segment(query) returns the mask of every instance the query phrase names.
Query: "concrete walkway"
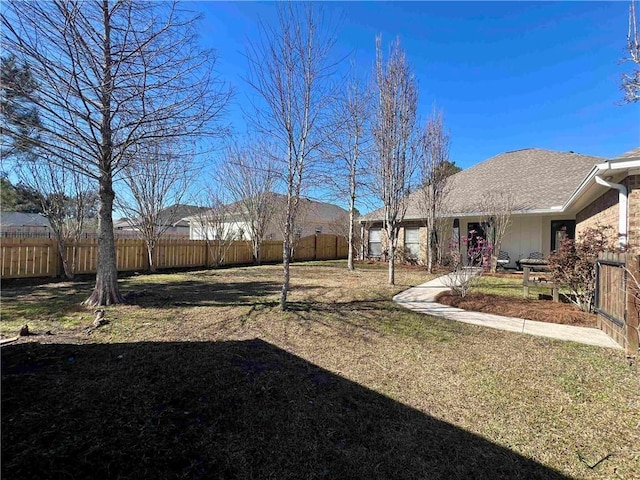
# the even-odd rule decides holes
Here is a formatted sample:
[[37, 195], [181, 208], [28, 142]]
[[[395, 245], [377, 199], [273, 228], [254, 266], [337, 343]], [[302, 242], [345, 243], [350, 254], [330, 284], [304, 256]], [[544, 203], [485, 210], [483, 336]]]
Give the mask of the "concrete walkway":
[[604, 332], [596, 328], [582, 327], [549, 323], [485, 313], [468, 311], [436, 303], [435, 298], [441, 292], [449, 290], [445, 281], [447, 276], [442, 276], [420, 285], [409, 289], [396, 295], [393, 299], [397, 304], [414, 311], [448, 319], [481, 326], [544, 337], [577, 342], [592, 345], [617, 349], [622, 348]]

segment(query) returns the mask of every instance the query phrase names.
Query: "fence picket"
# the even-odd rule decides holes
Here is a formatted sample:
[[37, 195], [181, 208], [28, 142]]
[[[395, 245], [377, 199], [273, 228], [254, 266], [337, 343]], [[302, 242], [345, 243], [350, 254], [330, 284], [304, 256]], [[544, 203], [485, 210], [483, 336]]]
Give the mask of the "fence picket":
[[[52, 238], [1, 238], [0, 253], [0, 274], [3, 279], [30, 277], [54, 277], [61, 274], [57, 242]], [[169, 238], [158, 241], [154, 253], [154, 259], [157, 268], [172, 268], [199, 267], [208, 268], [215, 262], [206, 241]], [[346, 258], [348, 248], [345, 239], [333, 235], [320, 234], [299, 239], [294, 251], [294, 261], [300, 261], [317, 259], [322, 260]], [[75, 274], [88, 274], [95, 273], [97, 269], [98, 245], [96, 238], [85, 238], [74, 244], [65, 246], [64, 257], [70, 268], [75, 264]], [[139, 271], [148, 269], [148, 259], [144, 242], [139, 239], [119, 238], [115, 240], [116, 252], [116, 260], [118, 271]], [[223, 264], [228, 265], [252, 264], [253, 260], [251, 242], [245, 241], [235, 241], [224, 255]], [[261, 253], [261, 262], [275, 262], [282, 260], [283, 241], [268, 240], [263, 243]]]

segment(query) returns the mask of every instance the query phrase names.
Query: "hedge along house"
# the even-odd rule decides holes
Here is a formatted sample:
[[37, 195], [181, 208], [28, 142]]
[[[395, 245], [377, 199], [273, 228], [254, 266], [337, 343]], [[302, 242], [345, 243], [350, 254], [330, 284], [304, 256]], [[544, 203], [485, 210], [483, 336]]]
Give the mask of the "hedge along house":
[[[576, 194], [596, 166], [605, 163], [607, 159], [568, 152], [559, 152], [532, 148], [500, 154], [450, 177], [447, 193], [439, 217], [441, 243], [447, 247], [464, 249], [464, 245], [458, 242], [451, 246], [450, 238], [455, 238], [454, 227], [460, 237], [467, 237], [472, 230], [482, 233], [493, 207], [501, 207], [496, 205], [487, 205], [486, 198], [495, 198], [496, 191], [505, 199], [510, 199], [511, 212], [510, 223], [502, 242], [500, 250], [508, 254], [509, 262], [506, 267], [515, 268], [518, 260], [530, 257], [532, 253], [541, 253], [545, 256], [558, 247], [561, 240], [567, 236], [572, 238], [575, 234], [578, 215], [586, 206], [577, 201]], [[425, 262], [427, 237], [420, 191], [415, 191], [407, 198], [408, 204], [402, 228], [399, 235], [398, 246], [406, 247], [405, 251], [419, 262]], [[386, 240], [383, 227], [384, 210], [379, 209], [359, 219], [363, 227], [365, 256], [374, 257], [383, 256], [386, 249]]]

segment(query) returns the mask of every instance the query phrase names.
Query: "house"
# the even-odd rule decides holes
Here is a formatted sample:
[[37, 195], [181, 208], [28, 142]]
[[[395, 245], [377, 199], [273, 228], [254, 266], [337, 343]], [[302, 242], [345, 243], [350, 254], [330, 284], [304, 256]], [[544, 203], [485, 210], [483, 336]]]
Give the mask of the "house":
[[[631, 257], [627, 256], [627, 262], [632, 258], [636, 259], [632, 264], [627, 264], [628, 269], [638, 268], [637, 254], [640, 250], [640, 148], [636, 148], [616, 158], [596, 164], [573, 194], [567, 203], [570, 210], [576, 212], [576, 235], [578, 236], [588, 228], [598, 225], [610, 227], [617, 235], [620, 249], [633, 253]], [[631, 353], [638, 350], [638, 315], [635, 301], [615, 293], [615, 277], [605, 275], [604, 291], [598, 287], [599, 292], [606, 292], [604, 296], [610, 296], [603, 303], [605, 311], [599, 310], [602, 305], [598, 305], [598, 326]], [[625, 271], [617, 281], [631, 285], [635, 284]], [[609, 266], [609, 274], [613, 270]]]
[[3, 211], [0, 214], [0, 231], [1, 235], [6, 237], [13, 236], [44, 237], [49, 237], [52, 232], [49, 221], [46, 217], [38, 213], [30, 213]]
[[[163, 236], [178, 238], [189, 238], [190, 227], [189, 222], [185, 218], [207, 210], [206, 208], [191, 205], [179, 204], [175, 204], [159, 211], [158, 216], [157, 226], [164, 229]], [[116, 234], [122, 233], [123, 234], [139, 232], [140, 228], [141, 219], [135, 219], [122, 218], [114, 221], [114, 229]]]
[[631, 249], [638, 250], [640, 246], [640, 148], [636, 148], [614, 159], [604, 161], [594, 165], [579, 187], [574, 191], [567, 203], [567, 209], [576, 213], [576, 236], [587, 228], [599, 225], [611, 227], [617, 236], [619, 245], [623, 249]]
[[[220, 236], [242, 240], [250, 240], [249, 229], [245, 217], [243, 202], [235, 202], [224, 206], [223, 213], [224, 218], [220, 218], [220, 213], [214, 210], [185, 218], [190, 224], [190, 239], [195, 240], [208, 238], [214, 239]], [[301, 198], [298, 216], [294, 230], [295, 235], [300, 238], [321, 233], [341, 234], [343, 223], [348, 225], [348, 212], [339, 206], [306, 198]], [[283, 236], [281, 226], [283, 213], [286, 207], [287, 196], [276, 193], [269, 193], [272, 215], [265, 232], [265, 240], [282, 240]]]
[[[557, 248], [564, 237], [572, 238], [589, 225], [600, 223], [611, 223], [614, 216], [620, 216], [616, 229], [628, 243], [638, 242], [638, 220], [629, 220], [629, 211], [619, 199], [623, 197], [618, 181], [626, 182], [625, 188], [639, 188], [638, 176], [633, 174], [640, 152], [636, 150], [614, 160], [568, 152], [559, 152], [535, 148], [530, 148], [500, 154], [450, 177], [446, 200], [439, 216], [445, 225], [444, 235], [453, 236], [454, 225], [462, 238], [473, 230], [482, 232], [482, 220], [487, 214], [482, 208], [483, 200], [496, 191], [509, 195], [513, 200], [509, 227], [502, 242], [501, 250], [508, 252], [509, 260], [507, 267], [515, 268], [518, 260], [529, 257], [532, 252], [540, 252], [545, 256]], [[426, 256], [426, 231], [420, 205], [420, 192], [414, 192], [407, 198], [408, 206], [399, 238], [399, 245], [404, 246], [423, 262]], [[364, 216], [361, 220], [365, 228], [365, 243], [371, 255], [380, 254], [384, 249], [385, 240], [382, 230], [383, 208]], [[634, 231], [630, 232], [622, 225], [626, 222]]]

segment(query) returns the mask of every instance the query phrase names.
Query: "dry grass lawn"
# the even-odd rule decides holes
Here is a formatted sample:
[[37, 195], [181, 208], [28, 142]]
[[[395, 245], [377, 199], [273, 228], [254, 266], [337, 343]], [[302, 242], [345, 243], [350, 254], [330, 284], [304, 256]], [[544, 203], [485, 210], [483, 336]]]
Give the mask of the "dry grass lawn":
[[396, 292], [429, 279], [418, 269], [399, 269], [397, 287], [387, 286], [385, 268], [369, 264], [349, 274], [341, 261], [292, 265], [291, 309], [283, 314], [278, 307], [280, 266], [268, 266], [130, 277], [120, 280], [130, 303], [106, 309], [107, 325], [86, 334], [94, 315], [77, 305], [90, 291], [91, 283], [5, 284], [2, 293], [2, 334], [13, 337], [24, 322], [37, 334], [2, 348], [2, 478], [368, 478], [640, 478], [640, 380], [637, 367], [629, 367], [622, 352], [454, 323], [404, 310], [389, 300]]

